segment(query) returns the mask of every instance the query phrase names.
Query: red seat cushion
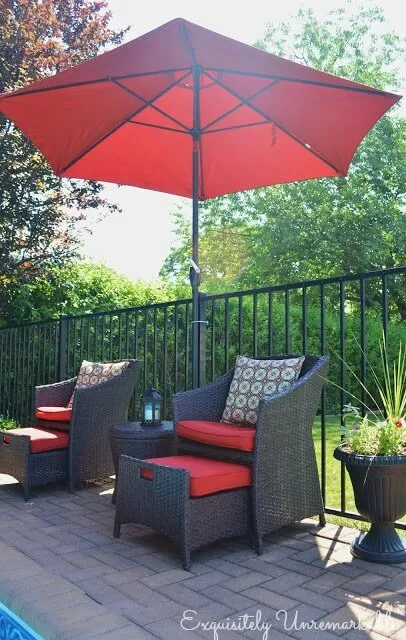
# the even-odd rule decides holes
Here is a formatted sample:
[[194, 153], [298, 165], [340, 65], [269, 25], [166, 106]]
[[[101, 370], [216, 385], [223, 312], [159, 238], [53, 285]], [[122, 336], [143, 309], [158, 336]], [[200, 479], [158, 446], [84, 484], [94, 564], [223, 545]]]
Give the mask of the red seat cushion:
[[[199, 497], [216, 493], [221, 491], [246, 487], [251, 485], [251, 469], [243, 464], [219, 461], [196, 456], [184, 455], [148, 459], [147, 462], [153, 463], [165, 466], [186, 469], [190, 471], [190, 497]], [[142, 477], [151, 480], [153, 479], [153, 472], [149, 469], [144, 469], [140, 472]]]
[[70, 407], [37, 407], [35, 414], [37, 419], [49, 421], [68, 422], [71, 420], [72, 408]]
[[[37, 453], [60, 449], [66, 449], [69, 445], [69, 433], [65, 431], [61, 431], [48, 429], [32, 428], [11, 429], [6, 433], [21, 436], [30, 436], [30, 449], [31, 453]], [[8, 444], [12, 441], [7, 435], [3, 435], [3, 443]]]
[[221, 422], [190, 420], [181, 420], [176, 425], [176, 432], [178, 436], [202, 443], [249, 452], [253, 451], [256, 431], [254, 428]]

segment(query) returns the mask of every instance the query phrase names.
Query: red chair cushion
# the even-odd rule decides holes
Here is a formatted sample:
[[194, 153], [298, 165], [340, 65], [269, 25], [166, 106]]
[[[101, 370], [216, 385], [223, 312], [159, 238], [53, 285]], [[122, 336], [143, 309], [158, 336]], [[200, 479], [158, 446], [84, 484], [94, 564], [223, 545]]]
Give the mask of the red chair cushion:
[[[147, 462], [153, 463], [165, 466], [186, 469], [190, 471], [190, 497], [199, 497], [216, 493], [221, 491], [246, 487], [251, 485], [251, 469], [245, 465], [200, 457], [187, 455], [174, 456], [148, 459]], [[142, 469], [141, 476], [146, 479], [153, 480], [153, 472], [149, 469]]]
[[48, 421], [69, 422], [71, 421], [72, 407], [37, 407], [35, 414], [36, 418], [39, 419]]
[[[48, 429], [32, 428], [11, 429], [6, 433], [21, 436], [30, 436], [30, 449], [31, 453], [37, 453], [60, 449], [66, 449], [69, 445], [69, 433], [65, 431], [61, 431]], [[6, 444], [10, 444], [12, 439], [7, 436], [9, 435], [3, 435], [3, 442]]]
[[190, 420], [181, 420], [176, 425], [176, 432], [178, 436], [202, 443], [249, 452], [253, 451], [256, 431], [254, 428], [221, 422]]

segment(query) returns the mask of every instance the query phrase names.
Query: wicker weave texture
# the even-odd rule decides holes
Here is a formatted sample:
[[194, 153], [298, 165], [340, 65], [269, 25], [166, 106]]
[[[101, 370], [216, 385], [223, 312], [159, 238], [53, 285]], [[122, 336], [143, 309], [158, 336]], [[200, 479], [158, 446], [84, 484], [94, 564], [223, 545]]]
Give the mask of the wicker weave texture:
[[[23, 487], [25, 500], [29, 499], [32, 488], [52, 482], [68, 480], [68, 449], [30, 454], [30, 440], [29, 436], [16, 434], [11, 434], [6, 431], [0, 431], [0, 472], [10, 475], [16, 479]], [[3, 442], [3, 436], [7, 436], [8, 445]]]
[[35, 406], [36, 408], [44, 406], [66, 407], [75, 387], [77, 377], [71, 379], [48, 385], [37, 386], [35, 389]]
[[[36, 386], [35, 391], [35, 409], [42, 407], [66, 407], [69, 400], [73, 392], [77, 377], [65, 381], [49, 385]], [[47, 421], [38, 419], [34, 416], [33, 422], [34, 426], [48, 428], [52, 428], [69, 431], [70, 429], [70, 422]]]
[[[24, 486], [29, 484], [29, 472], [27, 459], [30, 454], [30, 440], [29, 436], [23, 435], [11, 434], [7, 431], [0, 430], [0, 473], [11, 475]], [[4, 437], [8, 443], [4, 442]]]
[[328, 366], [328, 357], [307, 357], [306, 371], [291, 388], [283, 393], [263, 400], [260, 408], [255, 445], [253, 472], [253, 498], [252, 507], [253, 525], [257, 548], [261, 550], [263, 535], [281, 527], [304, 518], [319, 515], [324, 519], [324, 508], [321, 493], [312, 432], [312, 427], [315, 419]]
[[[115, 471], [116, 478], [114, 491], [112, 499], [115, 503], [117, 491], [119, 467], [119, 458], [121, 454], [140, 459], [169, 456], [174, 454], [174, 437], [173, 432], [159, 428], [151, 427], [144, 427], [140, 434], [140, 425], [137, 431], [130, 426], [135, 423], [128, 423], [128, 431], [133, 433], [133, 437], [128, 437], [128, 432], [125, 437], [120, 437], [120, 434], [114, 426], [110, 429], [109, 436]], [[165, 423], [166, 427], [173, 424], [171, 423]]]
[[[328, 356], [306, 356], [299, 378], [286, 392], [261, 400], [256, 430], [254, 453], [244, 459], [225, 448], [201, 445], [177, 438], [177, 447], [179, 451], [204, 455], [210, 457], [253, 464], [253, 480], [252, 521], [257, 552], [261, 551], [263, 535], [288, 524], [317, 514], [324, 520], [324, 512], [312, 435], [312, 427], [315, 418], [328, 365]], [[234, 371], [232, 370], [216, 381], [198, 389], [173, 395], [174, 423], [183, 419], [220, 421]], [[282, 359], [296, 357], [293, 355], [278, 355], [266, 359]]]
[[[132, 360], [129, 365], [120, 375], [110, 380], [91, 387], [76, 389], [73, 403], [71, 423], [54, 423], [36, 420], [36, 426], [52, 427], [70, 430], [69, 458], [69, 477], [70, 489], [73, 490], [76, 484], [95, 478], [105, 477], [114, 473], [114, 466], [108, 436], [109, 430], [113, 424], [122, 423], [128, 421], [128, 412], [130, 400], [135, 387], [137, 375], [141, 365], [140, 361]], [[36, 388], [36, 408], [40, 406], [66, 406], [75, 387], [76, 377], [69, 380], [50, 385], [41, 386]]]
[[207, 420], [220, 421], [223, 413], [230, 385], [235, 371], [233, 369], [215, 381], [194, 390], [174, 394], [173, 399], [173, 410], [174, 424], [181, 420]]
[[69, 474], [71, 491], [76, 484], [94, 478], [102, 478], [114, 474], [114, 467], [108, 435], [113, 424], [122, 423], [128, 421], [129, 404], [135, 387], [137, 375], [142, 363], [134, 360], [121, 374], [110, 380], [91, 387], [76, 389], [72, 409], [72, 417], [70, 427], [70, 463]]
[[193, 441], [180, 437], [176, 437], [176, 450], [178, 454], [185, 454], [196, 455], [209, 458], [213, 458], [230, 462], [234, 462], [242, 464], [252, 465], [253, 458], [252, 453], [219, 446], [210, 445]]
[[[184, 569], [190, 569], [191, 552], [206, 544], [225, 537], [239, 536], [249, 534], [249, 489], [241, 489], [219, 493], [199, 498], [189, 498], [190, 471], [147, 462], [122, 455], [120, 460], [115, 527], [115, 535], [119, 537], [121, 524], [133, 522], [144, 524], [168, 536], [181, 550]], [[150, 469], [154, 478], [150, 480], [141, 477], [141, 469]]]

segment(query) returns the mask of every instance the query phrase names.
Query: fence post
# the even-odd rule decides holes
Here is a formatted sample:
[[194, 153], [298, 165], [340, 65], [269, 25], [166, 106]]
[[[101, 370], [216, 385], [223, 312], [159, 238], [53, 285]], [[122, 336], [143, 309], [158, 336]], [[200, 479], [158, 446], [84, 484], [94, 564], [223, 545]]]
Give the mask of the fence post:
[[59, 319], [59, 328], [58, 351], [58, 381], [64, 381], [67, 377], [67, 361], [68, 339], [68, 315], [61, 315]]
[[199, 371], [198, 386], [201, 386], [205, 384], [206, 376], [206, 329], [207, 325], [206, 308], [206, 295], [199, 292], [199, 324], [198, 322], [199, 332], [198, 334], [199, 338], [199, 346], [198, 350], [199, 364]]

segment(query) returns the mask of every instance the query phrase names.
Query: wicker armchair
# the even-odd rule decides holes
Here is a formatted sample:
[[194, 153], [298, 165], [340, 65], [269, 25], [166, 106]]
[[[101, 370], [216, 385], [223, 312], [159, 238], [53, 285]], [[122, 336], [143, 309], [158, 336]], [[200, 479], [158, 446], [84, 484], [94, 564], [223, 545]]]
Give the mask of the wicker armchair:
[[[325, 524], [324, 509], [320, 488], [312, 432], [312, 426], [315, 418], [328, 365], [328, 357], [306, 356], [298, 381], [288, 391], [261, 400], [256, 430], [254, 451], [249, 453], [197, 443], [177, 437], [177, 449], [183, 453], [191, 453], [251, 464], [253, 471], [252, 496], [252, 513], [253, 543], [258, 554], [262, 553], [262, 539], [265, 534], [296, 521], [318, 514], [321, 524]], [[219, 379], [198, 389], [177, 394], [173, 396], [174, 424], [181, 420], [205, 420], [220, 421], [234, 372], [232, 369]], [[283, 359], [291, 356], [272, 356], [272, 359]]]
[[[72, 492], [76, 485], [86, 480], [105, 477], [114, 474], [114, 466], [108, 437], [109, 429], [113, 424], [127, 422], [129, 403], [135, 387], [137, 374], [141, 365], [139, 361], [134, 360], [121, 374], [110, 380], [90, 387], [76, 389], [74, 397], [70, 424], [36, 420], [36, 426], [65, 429], [68, 427], [70, 432], [69, 447], [69, 487]], [[59, 383], [36, 387], [35, 407], [54, 406], [66, 406], [75, 387], [76, 377]]]

